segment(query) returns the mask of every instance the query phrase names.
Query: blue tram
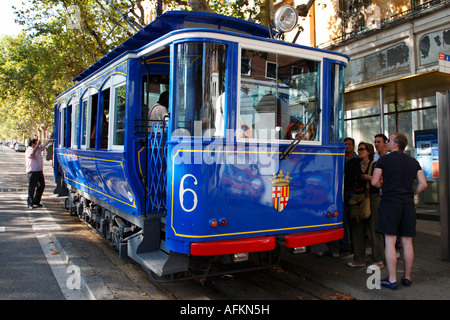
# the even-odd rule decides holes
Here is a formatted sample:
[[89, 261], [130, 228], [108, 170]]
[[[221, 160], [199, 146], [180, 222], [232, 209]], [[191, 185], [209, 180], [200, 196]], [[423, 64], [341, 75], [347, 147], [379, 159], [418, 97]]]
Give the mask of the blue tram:
[[[57, 98], [55, 104], [55, 157], [54, 174], [60, 194], [66, 192], [71, 213], [92, 225], [116, 246], [121, 257], [130, 257], [148, 269], [154, 278], [200, 277], [225, 271], [264, 267], [276, 264], [281, 247], [296, 251], [306, 246], [340, 239], [343, 235], [343, 176], [344, 160], [343, 129], [343, 72], [349, 57], [340, 54], [280, 41], [267, 27], [229, 17], [198, 12], [166, 12], [75, 78], [76, 84]], [[162, 92], [168, 95], [167, 112], [155, 119], [149, 117]]]

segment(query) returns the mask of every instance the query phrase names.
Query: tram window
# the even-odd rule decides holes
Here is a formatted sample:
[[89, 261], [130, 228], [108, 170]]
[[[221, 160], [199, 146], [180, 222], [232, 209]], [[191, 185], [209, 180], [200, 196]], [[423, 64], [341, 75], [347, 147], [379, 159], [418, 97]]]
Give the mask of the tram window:
[[114, 116], [113, 131], [112, 129], [113, 135], [113, 145], [117, 145], [124, 146], [124, 140], [125, 118], [125, 102], [126, 86], [122, 85], [114, 88]]
[[61, 126], [60, 143], [60, 147], [65, 147], [66, 129], [66, 107], [62, 107], [64, 108], [61, 108], [61, 119], [60, 117], [61, 122]]
[[243, 49], [241, 55], [241, 83], [238, 125], [238, 137], [277, 140], [289, 140], [297, 138], [309, 141], [315, 141], [319, 140], [320, 116], [320, 62], [286, 55], [255, 50]]
[[[169, 92], [169, 76], [164, 74], [153, 74], [149, 76], [145, 75], [143, 77], [143, 102], [144, 106], [142, 109], [143, 114], [141, 119], [145, 119], [150, 116], [149, 112], [151, 109], [160, 98], [161, 93], [165, 92], [165, 91]], [[150, 132], [150, 128], [153, 122], [151, 120], [146, 124], [148, 125], [147, 132]], [[142, 127], [141, 131], [145, 131], [144, 127]], [[149, 86], [147, 86], [147, 82], [149, 79]]]
[[79, 128], [78, 124], [79, 116], [79, 106], [80, 105], [76, 104], [72, 106], [72, 118], [71, 122], [72, 124], [71, 143], [71, 147], [73, 148], [77, 148], [78, 146], [78, 132]]
[[68, 105], [66, 109], [66, 117], [65, 134], [66, 132], [65, 141], [65, 146], [70, 148], [71, 146], [71, 130], [72, 112], [72, 105]]
[[330, 128], [330, 142], [342, 142], [344, 137], [344, 95], [345, 91], [344, 80], [344, 67], [341, 65], [333, 64], [331, 68], [331, 87]]
[[82, 114], [81, 123], [81, 146], [85, 147], [86, 145], [86, 139], [87, 125], [88, 105], [88, 100], [83, 100], [82, 102], [82, 106], [81, 110]]
[[90, 124], [90, 141], [89, 148], [95, 148], [95, 131], [97, 115], [98, 94], [97, 93], [91, 96], [91, 105]]
[[[112, 89], [108, 88], [104, 90], [103, 89], [102, 94], [101, 106], [102, 118], [100, 123], [102, 129], [100, 133], [100, 139], [101, 143], [100, 148], [103, 149], [107, 149], [108, 147], [108, 127], [109, 119], [110, 113], [109, 115], [110, 101], [111, 90]], [[95, 131], [94, 134], [95, 136]]]
[[225, 87], [225, 74], [226, 46], [221, 44], [190, 42], [178, 44], [176, 48], [177, 55], [176, 78], [176, 89], [175, 106], [172, 114], [174, 115], [174, 135], [200, 135], [204, 137], [223, 137], [225, 125], [225, 101], [224, 97]]

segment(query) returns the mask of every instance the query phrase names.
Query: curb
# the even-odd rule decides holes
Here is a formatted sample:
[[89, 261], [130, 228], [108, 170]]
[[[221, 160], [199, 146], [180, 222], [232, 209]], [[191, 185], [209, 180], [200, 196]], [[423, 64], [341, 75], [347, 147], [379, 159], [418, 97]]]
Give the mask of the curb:
[[69, 240], [65, 238], [58, 240], [55, 235], [50, 233], [49, 236], [60, 255], [68, 270], [68, 275], [70, 270], [72, 270], [74, 276], [80, 276], [79, 283], [82, 291], [87, 299], [92, 300], [114, 300], [115, 297], [110, 290], [109, 290], [101, 279], [84, 259], [80, 258], [80, 255], [77, 249], [71, 244]]

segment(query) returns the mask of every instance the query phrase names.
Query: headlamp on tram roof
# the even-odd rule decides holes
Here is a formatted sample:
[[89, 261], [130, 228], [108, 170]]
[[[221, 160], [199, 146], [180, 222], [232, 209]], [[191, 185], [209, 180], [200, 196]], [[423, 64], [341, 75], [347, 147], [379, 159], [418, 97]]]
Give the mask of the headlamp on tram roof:
[[288, 5], [282, 5], [276, 12], [274, 17], [274, 21], [276, 29], [282, 33], [291, 31], [297, 24], [298, 18], [298, 14], [297, 12], [292, 6]]

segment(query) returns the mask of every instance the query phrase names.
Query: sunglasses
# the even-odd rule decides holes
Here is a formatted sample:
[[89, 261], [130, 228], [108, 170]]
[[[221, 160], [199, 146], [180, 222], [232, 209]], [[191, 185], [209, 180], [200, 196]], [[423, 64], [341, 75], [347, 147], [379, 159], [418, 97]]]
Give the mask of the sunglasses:
[[361, 151], [368, 150], [366, 148], [358, 148], [357, 151]]

